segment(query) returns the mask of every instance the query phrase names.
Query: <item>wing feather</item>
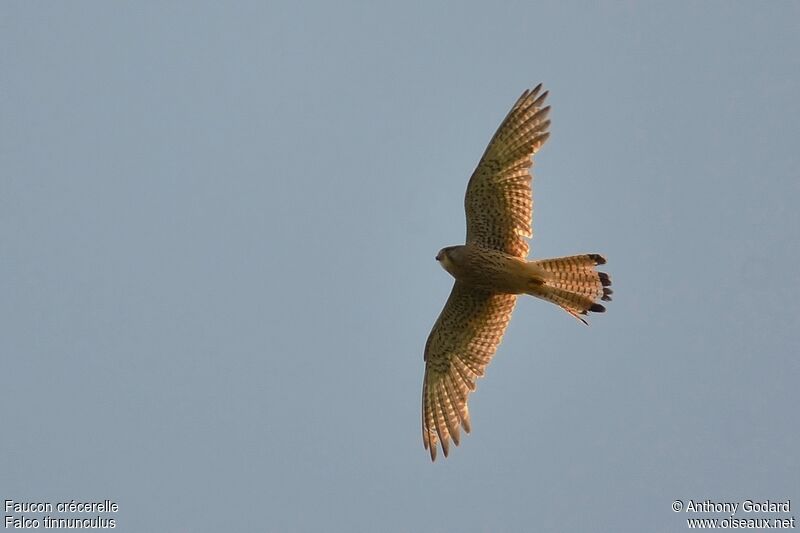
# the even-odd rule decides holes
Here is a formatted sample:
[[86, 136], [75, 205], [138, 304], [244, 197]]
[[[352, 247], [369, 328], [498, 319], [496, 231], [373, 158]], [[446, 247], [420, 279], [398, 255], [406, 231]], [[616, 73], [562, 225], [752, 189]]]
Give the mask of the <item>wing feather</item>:
[[426, 449], [430, 449], [431, 459], [435, 461], [437, 448], [436, 444], [437, 440], [433, 433], [433, 428], [435, 424], [433, 417], [432, 407], [434, 402], [430, 399], [427, 375], [427, 368], [426, 371], [426, 376], [423, 383], [423, 426], [422, 430], [423, 436], [423, 442]]
[[443, 379], [443, 386], [448, 406], [448, 415], [447, 419], [448, 425], [448, 431], [457, 447], [460, 443], [460, 426], [462, 419], [461, 415], [457, 407], [458, 398], [452, 386], [449, 375], [445, 375]]
[[468, 398], [471, 391], [475, 390], [475, 380], [483, 375], [501, 341], [516, 302], [516, 295], [494, 294], [472, 288], [457, 281], [454, 285], [450, 295], [428, 338], [425, 350], [426, 367], [423, 388], [422, 422], [423, 442], [430, 452], [433, 461], [437, 456], [437, 443], [447, 457], [449, 450], [449, 439], [458, 445], [460, 441], [459, 428], [463, 427], [468, 434], [471, 429], [468, 406]]
[[441, 444], [444, 455], [447, 457], [449, 453], [449, 435], [445, 423], [443, 411], [443, 402], [440, 397], [439, 390], [439, 381], [433, 385], [434, 394], [433, 399], [434, 403], [433, 407], [434, 411], [434, 418], [436, 430], [436, 434]]
[[521, 95], [499, 127], [470, 179], [465, 197], [465, 208], [467, 223], [466, 242], [504, 251], [518, 257], [526, 258], [528, 254], [528, 244], [526, 240], [532, 236], [531, 224], [533, 207], [530, 169], [533, 163], [531, 157], [542, 146], [549, 136], [548, 129], [551, 122], [546, 118], [551, 108], [542, 106], [548, 92], [541, 92], [541, 84], [532, 90], [527, 90]]

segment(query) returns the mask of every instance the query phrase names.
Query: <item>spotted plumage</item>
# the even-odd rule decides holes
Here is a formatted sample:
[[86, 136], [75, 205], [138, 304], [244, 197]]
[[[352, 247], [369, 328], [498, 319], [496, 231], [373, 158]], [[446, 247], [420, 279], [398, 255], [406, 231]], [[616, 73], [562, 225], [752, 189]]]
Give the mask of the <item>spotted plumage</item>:
[[426, 363], [422, 399], [422, 429], [424, 446], [435, 461], [439, 445], [447, 457], [451, 440], [458, 446], [462, 427], [467, 434], [471, 429], [467, 400], [501, 342], [519, 294], [530, 294], [554, 303], [584, 323], [587, 312], [603, 312], [606, 308], [596, 300], [611, 300], [610, 277], [594, 268], [606, 262], [599, 254], [587, 254], [551, 259], [528, 261], [528, 240], [532, 235], [532, 206], [531, 175], [532, 157], [549, 137], [549, 107], [542, 107], [548, 92], [541, 92], [541, 84], [532, 90], [526, 90], [513, 106], [490, 142], [468, 184], [465, 200], [467, 231], [465, 244], [443, 248], [435, 258], [456, 280], [450, 295], [426, 342], [424, 358]]

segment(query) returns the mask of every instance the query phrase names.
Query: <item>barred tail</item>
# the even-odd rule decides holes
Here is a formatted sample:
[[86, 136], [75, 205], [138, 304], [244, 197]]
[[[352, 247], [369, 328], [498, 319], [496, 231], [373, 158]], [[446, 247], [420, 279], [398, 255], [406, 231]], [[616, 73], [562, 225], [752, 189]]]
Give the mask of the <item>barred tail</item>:
[[528, 294], [541, 298], [556, 304], [586, 324], [586, 320], [579, 315], [585, 315], [589, 312], [605, 312], [605, 307], [597, 300], [611, 301], [610, 277], [606, 273], [597, 271], [594, 266], [605, 264], [605, 258], [597, 253], [532, 261], [528, 262], [532, 270], [536, 272], [531, 282]]

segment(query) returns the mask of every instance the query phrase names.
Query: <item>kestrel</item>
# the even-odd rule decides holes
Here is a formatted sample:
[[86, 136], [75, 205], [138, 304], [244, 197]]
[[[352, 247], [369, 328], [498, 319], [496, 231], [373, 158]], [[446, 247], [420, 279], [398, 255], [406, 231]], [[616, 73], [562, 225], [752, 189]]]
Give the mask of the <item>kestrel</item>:
[[587, 254], [540, 260], [528, 261], [528, 240], [532, 235], [532, 204], [531, 175], [532, 157], [549, 137], [549, 106], [542, 107], [548, 92], [541, 93], [541, 84], [521, 95], [497, 130], [469, 181], [465, 198], [466, 224], [466, 244], [442, 248], [435, 259], [456, 279], [451, 293], [426, 342], [424, 357], [426, 363], [422, 395], [422, 429], [424, 446], [435, 461], [438, 443], [447, 457], [450, 440], [459, 445], [461, 426], [468, 434], [471, 428], [467, 402], [477, 378], [482, 377], [504, 334], [519, 294], [528, 294], [552, 302], [583, 322], [587, 312], [605, 312], [605, 307], [596, 301], [611, 299], [610, 277], [594, 268], [606, 262], [600, 254]]

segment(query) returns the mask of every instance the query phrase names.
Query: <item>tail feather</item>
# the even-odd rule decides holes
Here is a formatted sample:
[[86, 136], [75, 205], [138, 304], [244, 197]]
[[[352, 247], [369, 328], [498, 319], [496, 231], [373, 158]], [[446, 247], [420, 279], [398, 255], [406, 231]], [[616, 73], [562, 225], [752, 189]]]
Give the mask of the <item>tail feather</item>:
[[[595, 267], [606, 263], [605, 258], [597, 253], [532, 261], [528, 263], [538, 274], [532, 282], [528, 293], [556, 304], [579, 320], [586, 324], [585, 315], [589, 312], [605, 312], [605, 307], [597, 300], [610, 301], [612, 292], [610, 277], [604, 272], [598, 272]], [[540, 278], [544, 273], [544, 279]]]

